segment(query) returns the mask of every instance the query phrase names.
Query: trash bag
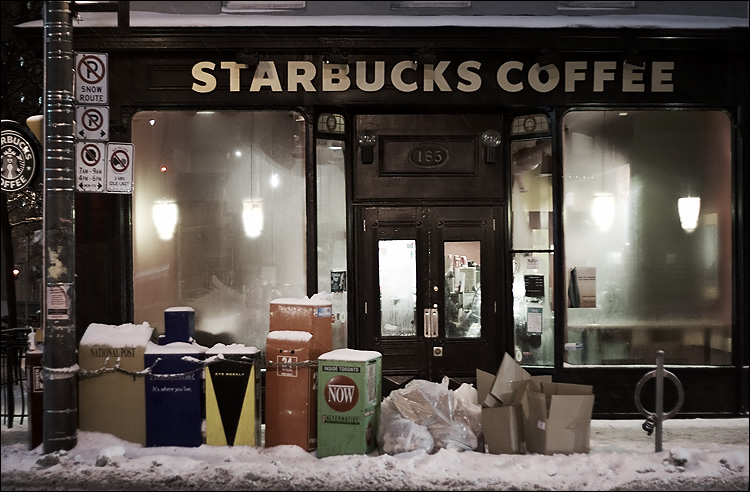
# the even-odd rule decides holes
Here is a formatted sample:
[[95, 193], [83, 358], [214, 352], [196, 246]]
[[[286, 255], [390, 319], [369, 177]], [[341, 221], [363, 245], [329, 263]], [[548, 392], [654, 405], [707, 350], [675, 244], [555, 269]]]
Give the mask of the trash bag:
[[[477, 404], [476, 390], [469, 385], [463, 385], [456, 391], [448, 389], [448, 381], [445, 377], [442, 383], [435, 383], [424, 380], [412, 380], [403, 389], [395, 390], [381, 402], [381, 414], [378, 433], [378, 445], [381, 452], [392, 454], [423, 448], [432, 454], [440, 449], [475, 450], [479, 447], [478, 436], [481, 431], [481, 407]], [[431, 437], [432, 445], [428, 450], [429, 440], [424, 433], [425, 428]]]
[[377, 441], [379, 452], [391, 455], [422, 449], [431, 454], [435, 446], [434, 440], [428, 428], [413, 421], [402, 417], [392, 401], [383, 401], [381, 405], [381, 415], [378, 430]]

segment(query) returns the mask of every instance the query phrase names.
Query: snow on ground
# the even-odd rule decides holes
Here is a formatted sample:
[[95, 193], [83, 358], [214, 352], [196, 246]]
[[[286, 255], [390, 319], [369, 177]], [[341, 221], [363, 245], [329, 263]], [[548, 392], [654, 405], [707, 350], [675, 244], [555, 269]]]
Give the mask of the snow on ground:
[[78, 431], [76, 445], [71, 451], [42, 454], [43, 445], [29, 451], [27, 425], [2, 426], [2, 490], [393, 490], [748, 490], [748, 419], [674, 419], [663, 422], [663, 451], [655, 453], [655, 440], [642, 429], [640, 420], [593, 420], [591, 430], [591, 453], [568, 455], [493, 455], [477, 452], [440, 449], [437, 453], [429, 454], [422, 450], [394, 455], [351, 455], [317, 458], [315, 452], [307, 452], [296, 446], [284, 445], [267, 448], [250, 446], [146, 447], [124, 441], [109, 434]]

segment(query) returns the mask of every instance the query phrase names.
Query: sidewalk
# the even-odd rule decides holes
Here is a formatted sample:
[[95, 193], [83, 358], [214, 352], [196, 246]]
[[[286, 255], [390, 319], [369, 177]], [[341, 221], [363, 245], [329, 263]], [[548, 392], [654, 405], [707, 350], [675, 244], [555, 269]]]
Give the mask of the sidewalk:
[[444, 449], [428, 455], [423, 450], [391, 456], [378, 454], [335, 456], [320, 459], [296, 446], [254, 447], [250, 446], [146, 447], [123, 441], [108, 434], [78, 431], [78, 445], [69, 452], [41, 454], [41, 446], [29, 451], [26, 424], [2, 429], [2, 490], [423, 490], [748, 490], [748, 418], [726, 419], [675, 419], [663, 422], [663, 451], [655, 453], [655, 439], [640, 428], [643, 420], [594, 420], [591, 424], [590, 453], [571, 455], [493, 455], [471, 451], [461, 452]]

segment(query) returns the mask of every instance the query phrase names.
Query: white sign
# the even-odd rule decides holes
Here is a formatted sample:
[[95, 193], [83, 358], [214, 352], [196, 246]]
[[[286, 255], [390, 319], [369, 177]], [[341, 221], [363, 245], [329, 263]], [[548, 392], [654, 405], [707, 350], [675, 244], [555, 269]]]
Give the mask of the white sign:
[[107, 161], [105, 176], [106, 193], [131, 193], [133, 188], [133, 178], [134, 145], [127, 143], [107, 143]]
[[46, 302], [47, 320], [66, 320], [70, 318], [70, 314], [71, 302], [69, 292], [72, 284], [58, 284], [46, 286]]
[[76, 79], [76, 102], [80, 103], [96, 105], [108, 105], [108, 86], [107, 82], [108, 68], [108, 55], [103, 53], [76, 53], [76, 60], [75, 69]]
[[96, 141], [107, 141], [109, 138], [109, 106], [76, 106], [76, 137], [79, 140]]
[[104, 180], [106, 156], [106, 144], [101, 142], [76, 142], [76, 191], [87, 192], [104, 192]]

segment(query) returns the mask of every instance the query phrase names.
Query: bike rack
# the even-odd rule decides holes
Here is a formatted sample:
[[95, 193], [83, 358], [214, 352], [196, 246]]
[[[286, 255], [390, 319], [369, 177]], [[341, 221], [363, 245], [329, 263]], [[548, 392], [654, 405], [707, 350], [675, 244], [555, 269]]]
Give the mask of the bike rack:
[[[656, 429], [655, 442], [655, 452], [662, 452], [662, 422], [675, 416], [681, 407], [684, 401], [684, 392], [683, 387], [679, 379], [672, 373], [664, 369], [663, 365], [664, 361], [664, 351], [657, 351], [656, 362], [657, 368], [645, 374], [637, 384], [635, 391], [635, 403], [640, 413], [647, 418], [642, 427], [650, 436], [655, 428]], [[640, 394], [646, 382], [652, 378], [656, 378], [656, 395], [655, 404], [656, 408], [654, 413], [649, 412], [642, 406]], [[663, 385], [664, 377], [671, 380], [676, 386], [678, 393], [678, 400], [674, 408], [665, 414], [663, 410]]]

